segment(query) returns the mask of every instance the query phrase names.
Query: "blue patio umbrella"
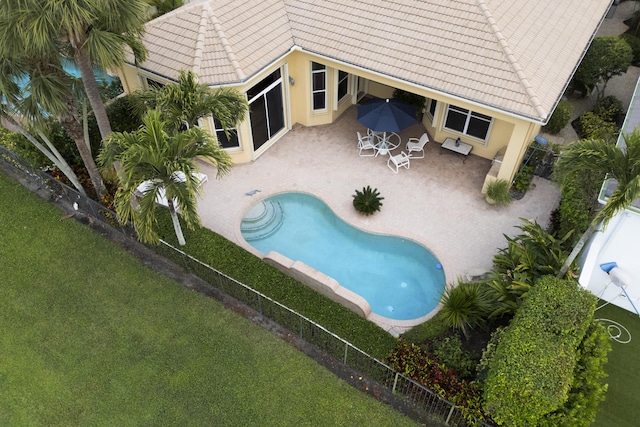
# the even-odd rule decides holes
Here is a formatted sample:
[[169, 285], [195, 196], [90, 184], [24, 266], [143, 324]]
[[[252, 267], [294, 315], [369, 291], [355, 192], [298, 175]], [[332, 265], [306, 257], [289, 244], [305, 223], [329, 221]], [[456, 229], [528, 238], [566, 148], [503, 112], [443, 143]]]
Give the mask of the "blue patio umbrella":
[[417, 122], [416, 113], [416, 107], [405, 103], [395, 99], [376, 99], [358, 107], [358, 122], [370, 129], [377, 132], [398, 132], [416, 123]]

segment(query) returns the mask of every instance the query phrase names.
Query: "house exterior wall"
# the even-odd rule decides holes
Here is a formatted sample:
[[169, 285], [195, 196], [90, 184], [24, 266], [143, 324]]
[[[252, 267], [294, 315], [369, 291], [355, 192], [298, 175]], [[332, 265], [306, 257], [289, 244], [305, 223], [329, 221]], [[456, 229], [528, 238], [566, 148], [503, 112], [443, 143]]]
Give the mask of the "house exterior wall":
[[[249, 115], [237, 128], [240, 146], [227, 150], [235, 163], [246, 163], [254, 160], [271, 146], [296, 123], [306, 126], [313, 126], [332, 123], [352, 105], [356, 102], [355, 76], [368, 80], [367, 93], [375, 97], [390, 98], [396, 88], [419, 94], [438, 101], [434, 117], [424, 114], [422, 122], [434, 141], [440, 143], [446, 138], [458, 138], [473, 146], [472, 154], [492, 160], [498, 151], [502, 152], [502, 162], [494, 162], [485, 181], [501, 178], [511, 182], [516, 173], [528, 146], [540, 129], [540, 125], [475, 104], [470, 103], [395, 80], [348, 65], [321, 58], [299, 50], [294, 50], [242, 84], [233, 86], [244, 93], [278, 68], [282, 69], [285, 111], [285, 128], [255, 152], [253, 148]], [[463, 135], [444, 127], [448, 105], [453, 105], [485, 115], [493, 118], [488, 138], [483, 141]], [[326, 66], [327, 89], [326, 108], [319, 111], [313, 111], [311, 103], [312, 72], [311, 67], [313, 61]], [[147, 76], [162, 82], [164, 81], [132, 66], [126, 64], [119, 72], [125, 91], [129, 93], [140, 87], [144, 80], [140, 76]], [[340, 101], [336, 100], [337, 88], [338, 70], [349, 73], [349, 95]], [[213, 132], [213, 120], [203, 120], [202, 127]], [[293, 85], [289, 82], [293, 77]]]

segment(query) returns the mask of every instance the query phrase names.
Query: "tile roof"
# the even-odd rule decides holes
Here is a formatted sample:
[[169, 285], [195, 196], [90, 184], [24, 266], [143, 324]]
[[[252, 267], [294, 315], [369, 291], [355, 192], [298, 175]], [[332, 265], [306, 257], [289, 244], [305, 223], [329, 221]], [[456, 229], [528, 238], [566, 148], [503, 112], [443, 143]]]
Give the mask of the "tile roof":
[[539, 121], [546, 121], [609, 7], [611, 0], [356, 0], [348, 2], [341, 0], [195, 0], [183, 7], [148, 23], [144, 41], [149, 51], [149, 58], [142, 67], [169, 78], [176, 78], [179, 69], [191, 68], [198, 73], [202, 82], [213, 85], [242, 82], [294, 47], [431, 89]]

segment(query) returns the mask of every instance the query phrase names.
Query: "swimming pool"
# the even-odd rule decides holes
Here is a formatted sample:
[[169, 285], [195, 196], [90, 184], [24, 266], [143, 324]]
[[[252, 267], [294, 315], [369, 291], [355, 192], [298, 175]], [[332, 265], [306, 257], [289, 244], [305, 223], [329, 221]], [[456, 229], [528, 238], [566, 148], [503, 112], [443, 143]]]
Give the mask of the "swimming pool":
[[300, 261], [338, 281], [340, 285], [361, 296], [370, 304], [372, 312], [384, 317], [397, 320], [415, 319], [429, 314], [437, 305], [445, 285], [445, 276], [441, 265], [435, 255], [425, 247], [411, 240], [395, 236], [372, 234], [351, 226], [339, 218], [324, 202], [313, 196], [303, 193], [291, 192], [274, 195], [257, 203], [246, 213], [241, 225], [242, 235], [249, 244], [264, 254], [275, 251], [292, 260]]

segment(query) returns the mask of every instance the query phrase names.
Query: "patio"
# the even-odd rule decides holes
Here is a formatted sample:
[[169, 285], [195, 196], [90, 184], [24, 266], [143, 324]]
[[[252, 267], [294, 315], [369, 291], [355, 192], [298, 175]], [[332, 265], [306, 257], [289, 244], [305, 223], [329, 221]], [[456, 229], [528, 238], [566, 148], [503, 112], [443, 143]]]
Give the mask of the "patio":
[[[230, 175], [220, 180], [214, 179], [215, 168], [202, 164], [202, 171], [211, 178], [203, 185], [204, 192], [198, 207], [203, 225], [257, 255], [261, 255], [244, 241], [240, 232], [240, 223], [245, 211], [260, 199], [285, 191], [300, 191], [310, 193], [322, 199], [343, 219], [352, 225], [371, 232], [397, 235], [415, 240], [429, 248], [438, 258], [444, 267], [447, 283], [454, 283], [473, 269], [490, 270], [495, 252], [506, 244], [503, 234], [512, 235], [519, 231], [513, 227], [521, 224], [520, 218], [533, 219], [546, 226], [550, 214], [559, 201], [559, 190], [552, 182], [534, 177], [535, 186], [521, 199], [506, 207], [489, 206], [480, 191], [492, 161], [471, 154], [465, 163], [457, 156], [440, 152], [440, 143], [431, 140], [425, 148], [425, 158], [411, 160], [410, 169], [401, 168], [397, 176], [387, 166], [388, 156], [362, 157], [358, 155], [356, 131], [367, 132], [356, 120], [356, 109], [354, 105], [333, 124], [309, 128], [297, 125], [254, 162], [234, 166]], [[352, 196], [356, 190], [368, 185], [378, 189], [384, 198], [381, 211], [369, 217], [358, 214], [352, 206]], [[425, 131], [420, 123], [400, 132], [403, 144], [392, 153], [399, 154], [409, 137], [420, 137]], [[253, 190], [260, 190], [251, 196], [245, 194]]]

